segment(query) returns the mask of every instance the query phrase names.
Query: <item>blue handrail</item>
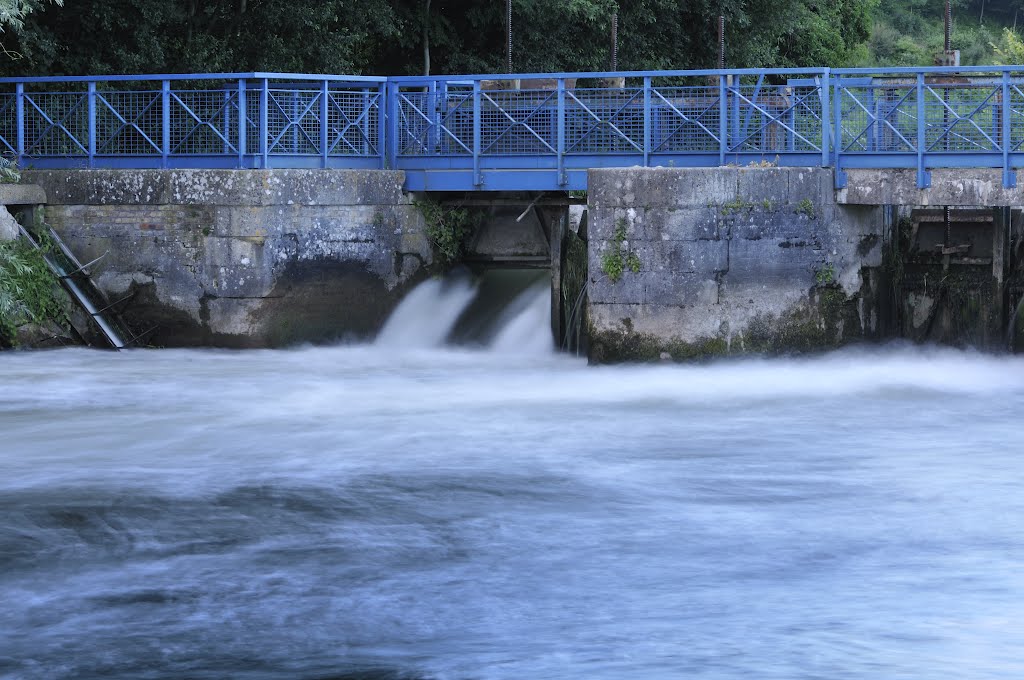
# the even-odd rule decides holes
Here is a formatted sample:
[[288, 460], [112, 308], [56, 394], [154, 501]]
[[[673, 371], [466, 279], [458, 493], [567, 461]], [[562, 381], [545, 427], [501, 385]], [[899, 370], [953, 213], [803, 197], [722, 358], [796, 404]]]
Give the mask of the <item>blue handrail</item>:
[[639, 165], [689, 167], [760, 164], [834, 167], [837, 186], [843, 186], [847, 170], [858, 168], [915, 168], [919, 186], [928, 187], [932, 167], [1001, 168], [1005, 186], [1012, 186], [1024, 160], [1024, 66], [915, 68], [676, 70], [390, 77], [283, 73], [161, 74], [0, 78], [0, 153], [34, 167], [197, 168], [390, 168], [404, 170], [409, 189], [585, 189], [587, 169]]

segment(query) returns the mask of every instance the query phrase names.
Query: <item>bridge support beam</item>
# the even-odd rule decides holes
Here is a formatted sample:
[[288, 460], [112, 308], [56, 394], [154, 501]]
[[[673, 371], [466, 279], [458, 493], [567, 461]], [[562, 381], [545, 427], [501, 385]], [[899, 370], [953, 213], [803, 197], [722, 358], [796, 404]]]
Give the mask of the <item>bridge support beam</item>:
[[931, 179], [929, 187], [919, 188], [915, 169], [846, 169], [846, 186], [836, 191], [836, 203], [854, 205], [968, 206], [1024, 206], [1024, 191], [1015, 187], [1005, 187], [1003, 179], [1004, 170], [999, 168], [959, 168], [941, 169], [935, 168], [930, 171]]

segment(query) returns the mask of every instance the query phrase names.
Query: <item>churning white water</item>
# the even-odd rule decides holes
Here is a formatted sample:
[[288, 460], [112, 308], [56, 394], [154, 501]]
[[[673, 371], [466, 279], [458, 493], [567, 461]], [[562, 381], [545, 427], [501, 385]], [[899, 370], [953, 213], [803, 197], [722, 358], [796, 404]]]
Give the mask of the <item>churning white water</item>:
[[[546, 277], [539, 280], [536, 272], [493, 272], [489, 274], [492, 291], [488, 294], [480, 289], [489, 282], [472, 280], [467, 274], [458, 274], [442, 279], [430, 279], [418, 285], [402, 302], [388, 320], [375, 341], [377, 346], [396, 348], [422, 348], [439, 347], [456, 339], [452, 336], [459, 325], [470, 327], [470, 332], [462, 334], [459, 344], [483, 347], [505, 354], [550, 354], [554, 348], [551, 327], [551, 295], [550, 282]], [[489, 318], [474, 319], [473, 306], [481, 298]]]
[[[849, 351], [811, 359], [734, 361], [705, 365], [592, 367], [552, 352], [506, 353], [498, 346], [526, 347], [534, 336], [516, 330], [541, 298], [529, 292], [506, 308], [510, 317], [466, 328], [500, 328], [486, 347], [405, 350], [393, 343], [270, 351], [132, 351], [114, 354], [79, 349], [0, 356], [0, 678], [93, 678], [524, 679], [723, 678], [987, 679], [1024, 677], [1023, 424], [1024, 360], [959, 352], [900, 348]], [[413, 325], [435, 342], [468, 290], [437, 287], [422, 302], [435, 310]]]

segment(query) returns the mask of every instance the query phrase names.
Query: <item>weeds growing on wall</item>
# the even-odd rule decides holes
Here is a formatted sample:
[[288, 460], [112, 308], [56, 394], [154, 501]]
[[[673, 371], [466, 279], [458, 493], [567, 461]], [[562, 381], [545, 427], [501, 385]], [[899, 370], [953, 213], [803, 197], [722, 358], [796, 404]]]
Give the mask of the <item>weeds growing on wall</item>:
[[465, 241], [477, 225], [477, 218], [468, 209], [448, 206], [432, 200], [424, 200], [415, 203], [424, 217], [426, 225], [425, 233], [431, 244], [434, 254], [435, 265], [444, 271], [460, 261], [463, 255]]
[[32, 248], [27, 242], [18, 240], [0, 242], [0, 346], [12, 346], [16, 345], [16, 335], [18, 327], [30, 323], [41, 323], [50, 320], [67, 325], [67, 304], [58, 282], [44, 261], [42, 253]]
[[625, 246], [627, 234], [627, 223], [623, 218], [616, 221], [616, 227], [612, 241], [611, 248], [602, 255], [601, 268], [613, 283], [620, 279], [627, 268], [634, 273], [639, 273], [642, 264], [636, 252], [631, 250]]

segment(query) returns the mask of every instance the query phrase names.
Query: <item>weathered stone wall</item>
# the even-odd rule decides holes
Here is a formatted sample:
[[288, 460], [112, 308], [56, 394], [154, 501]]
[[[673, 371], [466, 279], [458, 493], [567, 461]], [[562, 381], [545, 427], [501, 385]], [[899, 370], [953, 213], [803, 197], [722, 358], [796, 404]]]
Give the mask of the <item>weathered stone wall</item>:
[[49, 199], [45, 217], [83, 262], [104, 256], [93, 268], [95, 282], [114, 300], [130, 295], [123, 314], [137, 333], [153, 329], [148, 341], [160, 345], [271, 346], [372, 335], [410, 285], [420, 278], [431, 254], [419, 212], [402, 192], [403, 174], [391, 171], [295, 170], [158, 171], [63, 170], [24, 172], [25, 181], [43, 186]]
[[916, 169], [850, 169], [846, 171], [847, 179], [846, 187], [836, 192], [836, 199], [839, 204], [923, 206], [981, 206], [985, 207], [1018, 206], [1024, 204], [1024, 176], [1018, 171], [1017, 187], [1007, 189], [1003, 185], [1002, 170], [990, 168], [936, 168], [930, 170], [931, 179], [930, 186], [925, 189], [918, 189]]
[[588, 313], [592, 361], [666, 358], [680, 359], [727, 354], [802, 351], [831, 347], [878, 333], [879, 317], [876, 301], [882, 254], [882, 209], [874, 206], [837, 206], [831, 170], [815, 168], [716, 168], [710, 169], [638, 168], [589, 171], [589, 270]]

